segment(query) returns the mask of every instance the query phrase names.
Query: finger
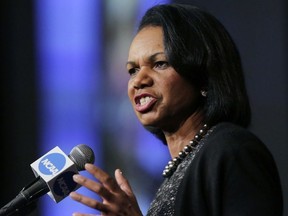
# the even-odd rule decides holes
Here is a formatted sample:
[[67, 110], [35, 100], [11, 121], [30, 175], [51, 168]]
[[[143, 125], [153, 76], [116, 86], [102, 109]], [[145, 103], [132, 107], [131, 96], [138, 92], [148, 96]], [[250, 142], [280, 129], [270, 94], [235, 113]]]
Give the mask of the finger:
[[99, 168], [95, 166], [92, 164], [87, 163], [86, 165], [85, 163], [85, 169], [102, 183], [106, 188], [112, 192], [119, 192], [120, 190], [120, 189], [117, 183], [114, 178], [113, 178], [105, 172]]
[[[97, 210], [105, 212], [106, 210], [107, 212], [107, 208], [103, 203], [99, 202], [96, 200], [80, 194], [76, 192], [71, 192], [69, 195], [72, 199], [78, 202]], [[74, 213], [76, 214], [80, 214], [81, 216], [81, 213]]]
[[78, 174], [74, 175], [73, 176], [73, 180], [77, 183], [83, 186], [96, 193], [103, 198], [110, 200], [111, 198], [111, 193], [104, 187], [100, 184], [90, 179], [85, 177]]
[[116, 181], [119, 186], [121, 189], [122, 190], [129, 196], [134, 196], [132, 189], [128, 181], [123, 175], [123, 174], [120, 169], [116, 169], [115, 171], [115, 175]]

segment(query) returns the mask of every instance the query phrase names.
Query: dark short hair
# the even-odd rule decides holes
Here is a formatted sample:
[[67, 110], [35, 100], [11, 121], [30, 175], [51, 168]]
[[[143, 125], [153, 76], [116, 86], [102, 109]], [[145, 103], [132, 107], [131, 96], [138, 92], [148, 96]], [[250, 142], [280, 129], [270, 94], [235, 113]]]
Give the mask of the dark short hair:
[[[139, 25], [138, 31], [148, 26], [159, 26], [163, 29], [165, 53], [171, 66], [183, 77], [184, 77], [195, 87], [200, 91], [202, 89], [207, 91], [207, 96], [202, 103], [205, 116], [204, 122], [211, 125], [226, 121], [234, 123], [243, 127], [247, 127], [250, 123], [251, 115], [249, 100], [247, 94], [240, 56], [237, 48], [231, 37], [222, 24], [212, 15], [194, 6], [179, 4], [166, 4], [154, 6], [148, 10], [143, 17]], [[147, 128], [163, 141], [164, 135], [156, 129]]]

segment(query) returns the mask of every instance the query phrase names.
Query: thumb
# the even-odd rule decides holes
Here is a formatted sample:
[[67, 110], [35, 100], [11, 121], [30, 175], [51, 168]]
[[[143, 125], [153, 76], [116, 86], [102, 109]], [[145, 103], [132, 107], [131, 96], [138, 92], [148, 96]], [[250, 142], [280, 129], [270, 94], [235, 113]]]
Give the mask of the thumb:
[[134, 214], [132, 215], [142, 215], [141, 211], [137, 202], [137, 200], [128, 181], [123, 175], [120, 169], [116, 169], [115, 172], [115, 177], [116, 181], [120, 188], [128, 197], [133, 207]]
[[116, 169], [115, 172], [115, 178], [117, 182], [117, 183], [121, 189], [122, 190], [130, 197], [134, 197], [134, 195], [131, 187], [128, 181], [123, 175], [120, 169]]

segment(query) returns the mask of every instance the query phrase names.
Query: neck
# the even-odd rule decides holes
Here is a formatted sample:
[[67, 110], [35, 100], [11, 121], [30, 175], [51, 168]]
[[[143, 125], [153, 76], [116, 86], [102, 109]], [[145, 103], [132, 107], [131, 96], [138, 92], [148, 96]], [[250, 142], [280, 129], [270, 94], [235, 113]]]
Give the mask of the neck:
[[194, 154], [197, 153], [197, 149], [199, 150], [203, 144], [204, 143], [200, 144], [203, 137], [206, 136], [209, 129], [209, 125], [205, 124], [203, 126], [190, 142], [178, 153], [178, 156], [176, 156], [168, 162], [168, 163], [163, 171], [162, 176], [165, 177], [170, 177], [176, 171], [179, 164], [190, 154], [194, 152]]
[[183, 122], [183, 123], [177, 130], [172, 133], [164, 132], [171, 157], [173, 158], [177, 156], [178, 156], [178, 154], [194, 137], [197, 134], [204, 124], [203, 121], [203, 114], [204, 113], [200, 112], [191, 116]]

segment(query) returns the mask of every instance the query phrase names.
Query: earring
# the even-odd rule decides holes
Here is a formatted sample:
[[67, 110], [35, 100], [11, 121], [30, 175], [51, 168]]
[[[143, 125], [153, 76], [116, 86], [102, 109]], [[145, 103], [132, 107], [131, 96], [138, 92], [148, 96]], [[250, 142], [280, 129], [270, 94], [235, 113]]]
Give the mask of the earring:
[[207, 97], [207, 91], [203, 90], [200, 91], [202, 96], [205, 97]]

